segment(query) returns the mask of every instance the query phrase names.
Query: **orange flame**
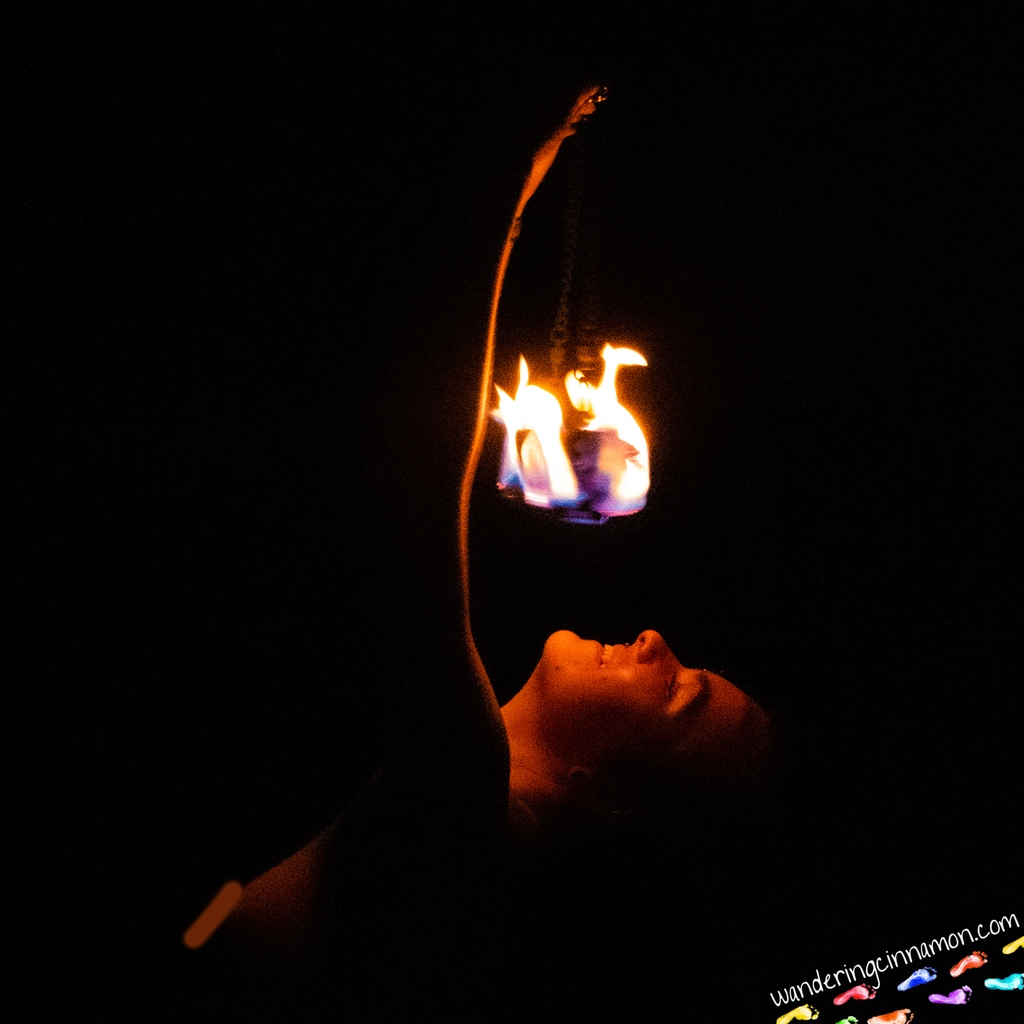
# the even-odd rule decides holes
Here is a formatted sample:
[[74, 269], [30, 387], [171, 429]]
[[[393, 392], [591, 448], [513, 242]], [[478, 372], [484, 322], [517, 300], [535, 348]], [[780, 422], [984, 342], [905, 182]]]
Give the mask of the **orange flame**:
[[[506, 426], [506, 440], [501, 471], [502, 487], [516, 482], [523, 488], [525, 501], [542, 506], [576, 502], [578, 495], [577, 481], [561, 439], [563, 424], [562, 410], [556, 397], [538, 386], [529, 384], [529, 370], [525, 359], [521, 355], [519, 385], [514, 399], [496, 385], [500, 405], [494, 416]], [[521, 453], [517, 447], [516, 436], [519, 431], [528, 431]]]
[[606, 344], [602, 353], [605, 367], [600, 384], [594, 387], [577, 371], [566, 376], [565, 385], [571, 405], [589, 418], [583, 430], [569, 433], [568, 447], [561, 405], [552, 393], [529, 383], [529, 370], [524, 357], [520, 359], [519, 385], [514, 399], [498, 386], [499, 407], [492, 415], [507, 428], [498, 483], [499, 488], [520, 488], [527, 503], [540, 507], [582, 509], [602, 517], [632, 514], [644, 507], [649, 486], [649, 461], [647, 440], [634, 416], [617, 401], [616, 374], [621, 365], [647, 365], [646, 360], [634, 350]]

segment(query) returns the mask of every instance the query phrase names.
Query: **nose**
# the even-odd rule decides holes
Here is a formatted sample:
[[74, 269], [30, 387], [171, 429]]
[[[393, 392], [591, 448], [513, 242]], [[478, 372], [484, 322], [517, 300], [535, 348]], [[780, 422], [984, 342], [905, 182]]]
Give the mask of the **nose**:
[[636, 642], [638, 646], [637, 663], [643, 664], [655, 661], [667, 652], [667, 646], [660, 634], [653, 630], [644, 630], [638, 637]]

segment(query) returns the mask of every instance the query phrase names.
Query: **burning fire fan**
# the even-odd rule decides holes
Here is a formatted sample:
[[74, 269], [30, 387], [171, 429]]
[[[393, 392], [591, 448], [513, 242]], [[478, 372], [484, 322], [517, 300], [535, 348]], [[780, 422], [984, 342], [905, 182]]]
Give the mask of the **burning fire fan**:
[[[629, 348], [606, 344], [601, 354], [605, 369], [597, 386], [585, 378], [590, 365], [574, 368], [564, 378], [567, 399], [578, 425], [567, 430], [561, 401], [551, 392], [529, 382], [529, 369], [524, 358], [520, 362], [519, 385], [513, 398], [498, 387], [499, 408], [492, 413], [507, 429], [497, 486], [507, 493], [518, 495], [529, 505], [545, 508], [572, 522], [604, 523], [609, 517], [633, 514], [645, 506], [649, 483], [648, 442], [631, 413], [617, 402], [616, 373], [621, 365], [647, 365], [643, 356]], [[468, 547], [470, 496], [483, 445], [492, 399], [493, 370], [498, 307], [512, 248], [519, 233], [523, 210], [553, 163], [562, 144], [606, 97], [606, 89], [595, 86], [581, 93], [565, 121], [537, 151], [518, 200], [499, 259], [491, 301], [475, 430], [460, 489], [459, 548], [467, 629], [469, 608]], [[563, 366], [567, 288], [564, 281], [559, 319], [552, 333], [552, 369], [559, 373]], [[472, 634], [466, 633], [473, 651]]]

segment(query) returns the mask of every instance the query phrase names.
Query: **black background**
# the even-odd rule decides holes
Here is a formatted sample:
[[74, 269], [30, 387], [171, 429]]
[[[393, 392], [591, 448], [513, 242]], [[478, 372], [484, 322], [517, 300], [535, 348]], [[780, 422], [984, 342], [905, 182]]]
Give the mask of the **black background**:
[[[29, 87], [10, 191], [33, 230], [14, 254], [11, 277], [26, 305], [14, 349], [27, 403], [14, 442], [31, 460], [28, 582], [20, 592], [29, 651], [14, 687], [30, 741], [13, 774], [14, 792], [47, 811], [38, 861], [47, 875], [28, 951], [48, 949], [49, 992], [81, 1005], [135, 998], [160, 1020], [164, 989], [185, 983], [190, 967], [179, 936], [227, 878], [252, 878], [330, 819], [372, 771], [385, 746], [396, 686], [430, 681], [398, 609], [451, 560], [450, 543], [438, 541], [468, 441], [493, 268], [529, 157], [591, 80], [611, 90], [593, 125], [601, 201], [603, 326], [647, 355], [649, 369], [624, 371], [622, 391], [651, 435], [653, 488], [644, 513], [600, 528], [568, 528], [494, 496], [495, 433], [476, 490], [473, 565], [478, 638], [501, 701], [513, 696], [554, 628], [618, 643], [657, 627], [684, 661], [720, 670], [777, 715], [789, 742], [788, 790], [762, 854], [773, 866], [758, 906], [721, 927], [737, 942], [684, 961], [669, 939], [652, 981], [645, 973], [652, 943], [609, 942], [607, 964], [688, 1006], [727, 997], [773, 1020], [767, 990], [1021, 908], [1010, 878], [1011, 762], [1020, 749], [1017, 709], [1018, 535], [1015, 350], [1019, 341], [1019, 209], [1011, 190], [1010, 31], [998, 19], [936, 6], [884, 15], [715, 11], [651, 18], [633, 7], [528, 17], [511, 11], [311, 12], [231, 17], [121, 13], [37, 26], [12, 41]], [[557, 300], [565, 174], [558, 163], [527, 211], [503, 300], [496, 375], [511, 388], [519, 351], [541, 363]], [[689, 876], [663, 896], [686, 949]]]

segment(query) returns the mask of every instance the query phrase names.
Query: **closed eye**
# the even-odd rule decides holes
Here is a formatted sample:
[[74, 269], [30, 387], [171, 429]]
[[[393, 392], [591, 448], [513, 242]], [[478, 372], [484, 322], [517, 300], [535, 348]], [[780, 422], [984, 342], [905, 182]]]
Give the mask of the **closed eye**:
[[707, 673], [700, 671], [692, 671], [680, 669], [666, 685], [666, 692], [669, 697], [667, 712], [671, 715], [692, 715], [707, 700], [712, 688], [711, 681]]

